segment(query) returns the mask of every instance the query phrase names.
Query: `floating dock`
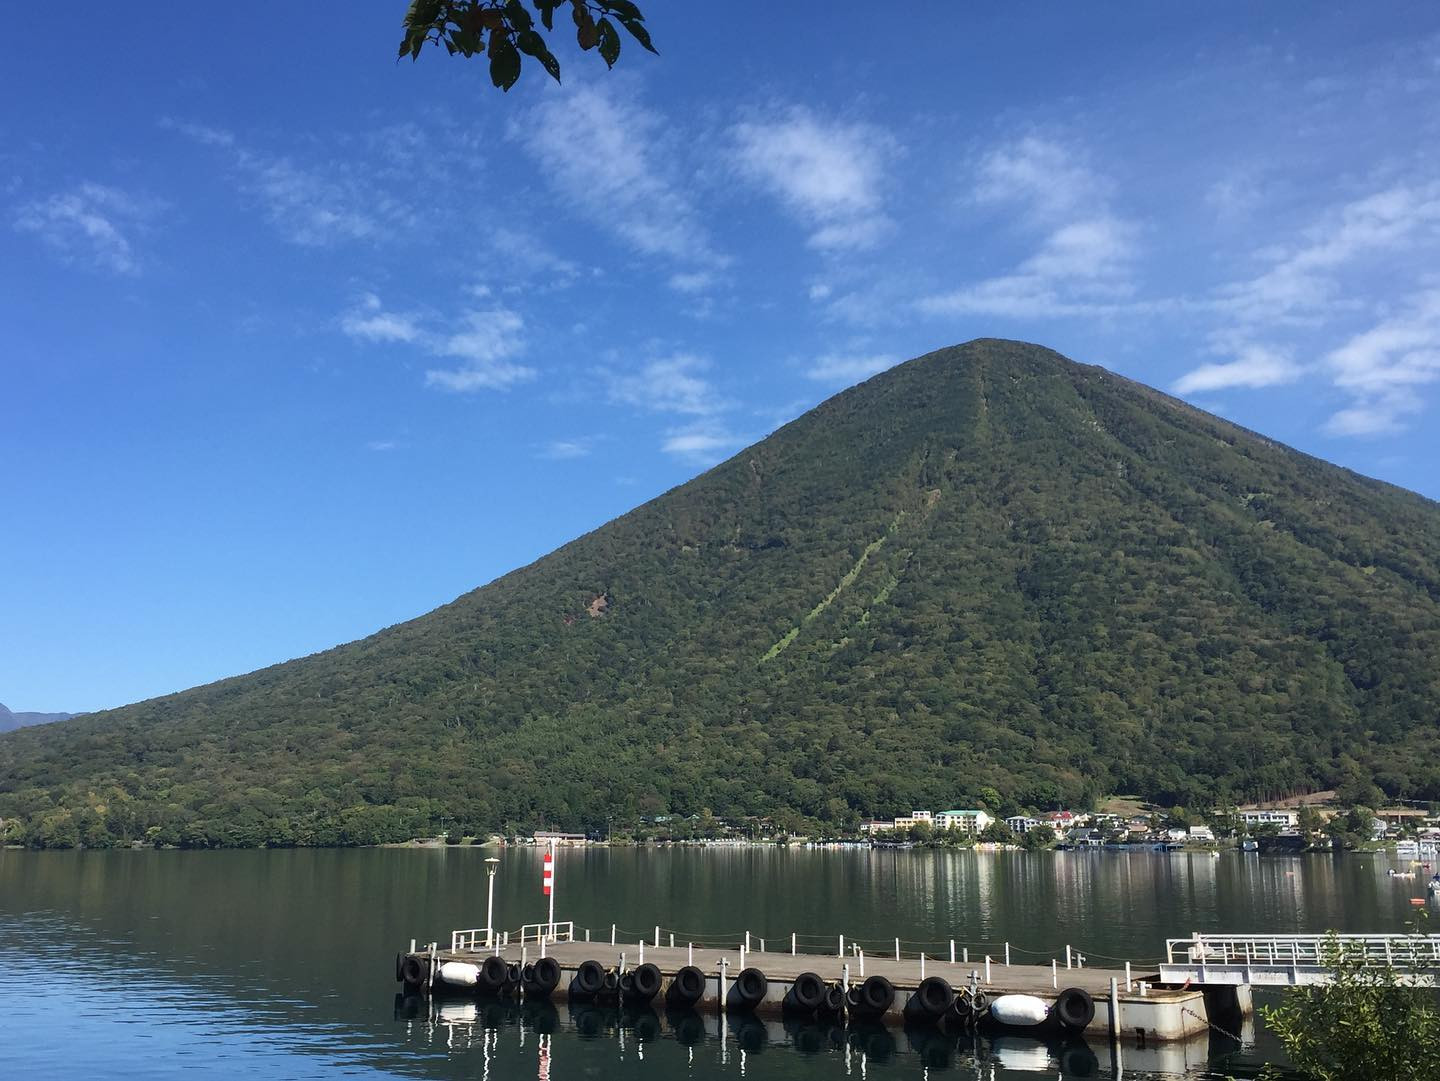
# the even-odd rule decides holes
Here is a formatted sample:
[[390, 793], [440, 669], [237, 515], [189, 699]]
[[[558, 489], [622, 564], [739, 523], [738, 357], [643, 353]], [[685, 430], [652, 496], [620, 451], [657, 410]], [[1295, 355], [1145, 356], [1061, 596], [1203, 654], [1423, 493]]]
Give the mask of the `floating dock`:
[[[820, 953], [714, 946], [578, 941], [570, 924], [560, 924], [515, 941], [484, 931], [455, 932], [449, 949], [437, 944], [412, 949], [396, 958], [396, 978], [416, 993], [589, 1001], [674, 1003], [674, 982], [688, 981], [680, 1001], [689, 1010], [776, 1017], [818, 1009], [803, 1003], [813, 1000], [816, 977], [826, 991], [838, 990], [849, 999], [842, 1010], [847, 1018], [886, 1023], [943, 1022], [940, 1013], [925, 1014], [921, 991], [932, 1005], [949, 992], [949, 1001], [975, 1005], [969, 1020], [993, 1028], [999, 1023], [988, 1015], [987, 1005], [1006, 995], [1028, 995], [1043, 1002], [1050, 1018], [1065, 1016], [1073, 1033], [1138, 1043], [1184, 1041], [1211, 1031], [1233, 1033], [1253, 1010], [1249, 986], [1189, 986], [1163, 983], [1158, 970], [1123, 969], [1004, 963], [1004, 958], [889, 957], [853, 952]], [[591, 993], [575, 982], [584, 966], [591, 980], [601, 971], [608, 977], [602, 989]], [[547, 959], [548, 987], [533, 974], [540, 959]], [[856, 998], [865, 987], [877, 988], [868, 1003]], [[643, 986], [634, 988], [634, 975], [644, 965]], [[502, 963], [510, 977], [497, 984]], [[633, 974], [629, 991], [622, 982], [626, 973]]]

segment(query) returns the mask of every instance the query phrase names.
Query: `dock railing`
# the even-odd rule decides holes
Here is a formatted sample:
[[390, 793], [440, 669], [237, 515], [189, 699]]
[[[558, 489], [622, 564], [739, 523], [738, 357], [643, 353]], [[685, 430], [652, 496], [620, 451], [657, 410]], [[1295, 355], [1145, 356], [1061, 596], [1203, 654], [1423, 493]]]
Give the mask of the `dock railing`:
[[452, 931], [451, 951], [489, 949], [494, 941], [492, 928], [472, 928]]
[[542, 941], [551, 942], [571, 942], [575, 940], [573, 921], [550, 923], [538, 923], [522, 925], [518, 934], [518, 943], [522, 945], [530, 941], [538, 943]]
[[1187, 938], [1166, 939], [1167, 964], [1265, 965], [1272, 966], [1324, 966], [1340, 959], [1367, 964], [1421, 968], [1440, 968], [1440, 935], [1393, 934], [1387, 935], [1321, 934], [1218, 935], [1196, 933]]

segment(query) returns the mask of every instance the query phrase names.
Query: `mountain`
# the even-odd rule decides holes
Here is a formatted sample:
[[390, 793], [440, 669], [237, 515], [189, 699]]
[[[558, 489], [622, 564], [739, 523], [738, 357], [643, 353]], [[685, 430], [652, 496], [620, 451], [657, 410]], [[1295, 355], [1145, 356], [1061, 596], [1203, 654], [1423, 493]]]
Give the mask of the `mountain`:
[[0, 732], [5, 732], [32, 725], [45, 724], [70, 719], [74, 714], [63, 713], [13, 712], [0, 702]]
[[143, 836], [194, 844], [357, 843], [430, 831], [443, 816], [473, 828], [531, 824], [580, 827], [656, 812], [823, 818], [986, 802], [1043, 808], [1123, 791], [1173, 805], [1375, 783], [1396, 797], [1440, 798], [1440, 505], [1289, 449], [1110, 372], [1022, 342], [980, 340], [914, 359], [838, 395], [721, 465], [542, 558], [419, 618], [345, 646], [204, 687], [0, 738], [0, 813], [35, 844]]

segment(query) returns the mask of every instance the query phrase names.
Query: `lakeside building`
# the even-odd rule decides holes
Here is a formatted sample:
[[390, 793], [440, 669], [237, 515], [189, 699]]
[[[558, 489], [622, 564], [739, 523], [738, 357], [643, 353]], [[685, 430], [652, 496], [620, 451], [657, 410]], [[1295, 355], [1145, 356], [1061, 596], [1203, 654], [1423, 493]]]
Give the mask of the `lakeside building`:
[[983, 810], [975, 809], [939, 811], [935, 817], [935, 826], [940, 829], [957, 829], [971, 836], [977, 836], [995, 820], [992, 816]]
[[1241, 810], [1239, 816], [1246, 827], [1273, 825], [1279, 826], [1282, 830], [1287, 829], [1293, 829], [1297, 827], [1299, 818], [1298, 811], [1290, 810]]
[[1042, 824], [1041, 820], [1024, 815], [1014, 815], [1005, 819], [1006, 824], [1014, 834], [1025, 834], [1031, 829]]

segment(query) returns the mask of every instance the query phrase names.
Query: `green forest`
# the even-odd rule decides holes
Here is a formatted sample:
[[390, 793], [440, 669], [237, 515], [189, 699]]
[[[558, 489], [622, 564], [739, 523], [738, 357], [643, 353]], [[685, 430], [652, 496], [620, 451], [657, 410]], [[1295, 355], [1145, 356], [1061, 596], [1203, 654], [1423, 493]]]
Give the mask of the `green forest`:
[[1296, 452], [1108, 371], [1023, 343], [984, 339], [914, 359], [838, 395], [717, 467], [548, 555], [417, 619], [326, 652], [151, 701], [0, 736], [0, 814], [6, 839], [42, 846], [147, 842], [200, 846], [369, 844], [434, 833], [444, 821], [471, 832], [545, 826], [581, 830], [648, 815], [768, 816], [801, 826], [926, 807], [973, 806], [987, 788], [1017, 807], [1085, 806], [1114, 791], [1188, 807], [1374, 783], [1391, 798], [1440, 799], [1440, 505]]

